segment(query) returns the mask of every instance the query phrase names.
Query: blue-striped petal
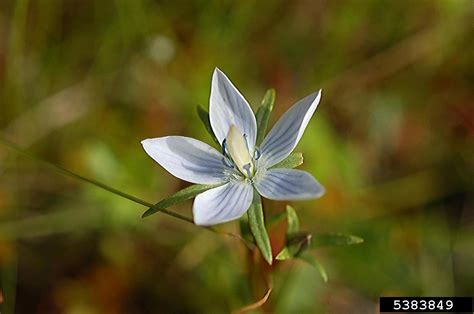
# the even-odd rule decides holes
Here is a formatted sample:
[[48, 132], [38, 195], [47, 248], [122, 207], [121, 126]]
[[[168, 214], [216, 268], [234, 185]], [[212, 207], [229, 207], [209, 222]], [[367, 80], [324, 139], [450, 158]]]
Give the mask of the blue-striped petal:
[[278, 168], [274, 169], [269, 169], [259, 177], [256, 178], [254, 185], [259, 194], [266, 198], [274, 200], [300, 200], [318, 198], [324, 194], [324, 189], [322, 185], [318, 183], [314, 177], [310, 174], [308, 172], [294, 169]]
[[195, 225], [212, 225], [226, 222], [240, 218], [249, 208], [253, 197], [253, 186], [245, 181], [239, 181], [237, 182], [230, 182], [224, 185], [207, 191], [198, 195], [195, 199], [193, 206], [193, 214]]
[[266, 167], [271, 167], [284, 159], [291, 153], [298, 143], [319, 103], [321, 96], [321, 89], [320, 91], [312, 94], [299, 101], [288, 110], [279, 120], [264, 140], [260, 150], [262, 155], [260, 163]]
[[206, 144], [198, 140], [192, 138], [179, 136], [168, 136], [159, 138], [147, 139], [141, 142], [148, 155], [174, 176], [186, 181], [199, 184], [216, 184], [225, 182], [228, 178], [224, 171], [226, 167], [223, 161], [223, 156], [217, 150]]
[[243, 135], [245, 134], [249, 150], [252, 154], [254, 149], [256, 138], [256, 129], [257, 129], [255, 116], [251, 108], [245, 99], [223, 72], [216, 68], [213, 74], [212, 81], [209, 113], [211, 126], [218, 141], [222, 144], [228, 133], [231, 125], [235, 125]]

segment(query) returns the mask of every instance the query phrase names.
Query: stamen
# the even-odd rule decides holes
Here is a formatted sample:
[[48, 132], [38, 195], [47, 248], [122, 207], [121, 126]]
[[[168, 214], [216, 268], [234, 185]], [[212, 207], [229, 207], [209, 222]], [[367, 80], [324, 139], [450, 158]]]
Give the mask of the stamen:
[[260, 148], [255, 148], [254, 156], [255, 160], [257, 160], [261, 157], [261, 153], [259, 149]]
[[247, 148], [248, 151], [250, 151], [250, 149], [248, 139], [248, 135], [244, 133], [243, 135]]
[[227, 154], [227, 142], [226, 144], [227, 139], [224, 139], [222, 143], [221, 150], [222, 148], [222, 153], [225, 157]]

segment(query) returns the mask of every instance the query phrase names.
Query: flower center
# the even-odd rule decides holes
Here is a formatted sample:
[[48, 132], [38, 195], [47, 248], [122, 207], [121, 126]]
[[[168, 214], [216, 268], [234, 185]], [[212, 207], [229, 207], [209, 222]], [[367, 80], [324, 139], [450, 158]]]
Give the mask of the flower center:
[[250, 179], [254, 174], [254, 166], [251, 154], [250, 155], [245, 137], [235, 125], [231, 125], [228, 133], [226, 139], [226, 143], [228, 152], [233, 161], [242, 174]]

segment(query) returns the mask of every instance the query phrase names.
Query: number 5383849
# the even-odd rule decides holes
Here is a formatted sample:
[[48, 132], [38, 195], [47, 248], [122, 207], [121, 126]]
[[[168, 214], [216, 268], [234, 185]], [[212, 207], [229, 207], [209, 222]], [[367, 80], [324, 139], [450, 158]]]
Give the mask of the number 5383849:
[[453, 309], [454, 304], [452, 300], [409, 300], [405, 299], [401, 300], [395, 299], [393, 302], [393, 310], [403, 310], [412, 311], [421, 310], [419, 311], [428, 310], [432, 311], [435, 310], [444, 311]]

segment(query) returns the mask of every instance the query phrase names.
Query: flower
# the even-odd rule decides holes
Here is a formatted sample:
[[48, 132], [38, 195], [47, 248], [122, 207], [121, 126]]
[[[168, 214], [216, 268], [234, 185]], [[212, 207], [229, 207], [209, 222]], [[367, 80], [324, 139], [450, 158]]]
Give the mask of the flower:
[[175, 177], [195, 184], [214, 184], [219, 185], [196, 196], [193, 206], [193, 217], [196, 225], [211, 225], [230, 221], [241, 217], [251, 205], [255, 191], [265, 198], [276, 200], [301, 200], [319, 197], [324, 193], [324, 188], [307, 172], [295, 169], [279, 168], [271, 168], [288, 157], [300, 140], [320, 100], [321, 90], [304, 98], [291, 107], [279, 120], [265, 138], [260, 146], [256, 148], [257, 125], [255, 116], [248, 103], [223, 72], [216, 68], [213, 74], [210, 99], [209, 117], [212, 129], [217, 139], [222, 146], [222, 153], [210, 146], [196, 139], [180, 136], [170, 136], [146, 139], [141, 142], [146, 153]]

